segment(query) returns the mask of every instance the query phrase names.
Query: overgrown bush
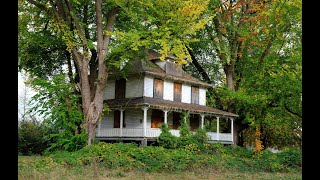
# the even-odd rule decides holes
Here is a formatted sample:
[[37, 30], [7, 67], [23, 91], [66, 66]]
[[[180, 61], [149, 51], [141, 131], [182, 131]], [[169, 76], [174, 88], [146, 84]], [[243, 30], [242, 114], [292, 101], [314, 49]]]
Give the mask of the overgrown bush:
[[203, 129], [200, 128], [196, 130], [193, 136], [193, 138], [196, 143], [200, 149], [204, 150], [205, 147], [203, 146], [208, 142], [209, 138], [206, 133], [206, 131], [207, 130]]
[[38, 121], [34, 119], [33, 120], [29, 120], [19, 121], [18, 130], [18, 152], [23, 155], [40, 154], [42, 154], [47, 147], [48, 149], [48, 140], [47, 142], [45, 138], [46, 132], [41, 122]]
[[277, 153], [277, 156], [280, 162], [281, 163], [288, 167], [293, 168], [298, 168], [302, 167], [302, 152], [299, 150], [295, 148], [284, 148], [281, 152]]
[[46, 153], [48, 153], [61, 150], [68, 151], [70, 152], [79, 150], [85, 146], [87, 142], [87, 135], [84, 131], [79, 134], [73, 134], [69, 131], [65, 131], [63, 132], [54, 134], [50, 134], [46, 137], [51, 141], [50, 146], [47, 150], [46, 148]]
[[58, 151], [50, 155], [39, 158], [33, 165], [34, 167], [48, 171], [52, 168], [60, 166], [71, 168], [82, 169], [97, 166], [110, 169], [121, 169], [121, 171], [128, 171], [132, 170], [146, 172], [174, 172], [200, 168], [213, 168], [217, 170], [223, 170], [225, 169], [246, 172], [285, 172], [290, 170], [295, 171], [301, 171], [301, 167], [299, 167], [301, 160], [301, 151], [297, 151], [292, 148], [280, 153], [273, 153], [267, 150], [258, 156], [253, 154], [252, 150], [248, 150], [245, 148], [234, 145], [228, 146], [224, 146], [218, 143], [205, 145], [207, 151], [200, 151], [194, 144], [190, 144], [182, 148], [171, 149], [167, 149], [163, 147], [151, 146], [146, 146], [138, 147], [138, 145], [133, 143], [111, 143], [99, 142], [99, 143], [84, 147], [84, 148], [75, 152]]
[[180, 127], [177, 129], [179, 129], [179, 133], [180, 135], [178, 139], [178, 144], [176, 145], [180, 148], [185, 147], [185, 146], [190, 144], [194, 144], [196, 143], [193, 137], [190, 129], [189, 120], [189, 116], [190, 116], [188, 112], [184, 112], [181, 114]]
[[172, 149], [176, 148], [177, 146], [177, 137], [171, 134], [168, 127], [166, 123], [163, 123], [161, 127], [161, 133], [157, 139], [158, 144], [163, 147], [165, 148]]

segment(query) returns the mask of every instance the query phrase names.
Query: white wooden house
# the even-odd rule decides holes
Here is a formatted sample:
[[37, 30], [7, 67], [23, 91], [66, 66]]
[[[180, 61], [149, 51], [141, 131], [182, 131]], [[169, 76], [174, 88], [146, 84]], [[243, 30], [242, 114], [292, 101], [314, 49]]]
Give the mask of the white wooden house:
[[[96, 138], [102, 140], [130, 140], [141, 141], [144, 146], [149, 141], [153, 141], [159, 136], [161, 132], [160, 128], [163, 123], [167, 123], [171, 133], [179, 137], [180, 113], [187, 110], [190, 114], [190, 126], [192, 131], [198, 128], [203, 128], [205, 117], [216, 120], [217, 122], [217, 132], [207, 132], [211, 142], [219, 142], [227, 144], [233, 144], [233, 121], [238, 115], [211, 107], [206, 107], [206, 91], [211, 85], [201, 81], [184, 72], [181, 65], [176, 64], [170, 57], [163, 61], [158, 58], [161, 56], [153, 51], [148, 50], [148, 60], [136, 60], [124, 67], [128, 69], [128, 74], [127, 79], [120, 78], [117, 72], [110, 73], [105, 92], [104, 101], [111, 111], [103, 117], [98, 126]], [[231, 133], [219, 133], [219, 120], [227, 120], [231, 121]]]

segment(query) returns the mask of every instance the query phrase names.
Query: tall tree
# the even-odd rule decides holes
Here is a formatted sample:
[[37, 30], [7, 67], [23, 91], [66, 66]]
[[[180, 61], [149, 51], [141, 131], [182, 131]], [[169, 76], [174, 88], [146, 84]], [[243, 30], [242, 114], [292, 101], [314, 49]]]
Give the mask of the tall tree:
[[[279, 49], [283, 49], [289, 42], [287, 37], [294, 37], [301, 41], [300, 36], [293, 36], [300, 31], [293, 32], [293, 27], [299, 28], [299, 23], [301, 26], [301, 2], [296, 0], [292, 1], [284, 0], [265, 1], [249, 0], [211, 0], [209, 6], [207, 13], [215, 13], [216, 15], [206, 26], [206, 28], [197, 35], [202, 41], [191, 44], [189, 51], [192, 55], [192, 63], [204, 80], [211, 82], [219, 77], [212, 76], [212, 71], [218, 72], [220, 68], [211, 68], [214, 67], [221, 67], [223, 70], [226, 89], [232, 92], [237, 92], [239, 89], [248, 90], [245, 88], [262, 87], [260, 82], [263, 78], [266, 70], [265, 65], [270, 65], [271, 61], [279, 62], [276, 57], [279, 55]], [[243, 108], [240, 111], [235, 103], [234, 98], [229, 96], [235, 93], [226, 93], [223, 95], [217, 93], [215, 105], [220, 105], [220, 107], [229, 111], [237, 113], [241, 116], [235, 121], [234, 136], [236, 144], [239, 138], [239, 133], [246, 127], [244, 119], [249, 119], [249, 114], [257, 114], [265, 110], [256, 108], [259, 112]], [[242, 82], [247, 78], [252, 79], [251, 83]], [[286, 51], [294, 52], [299, 49], [286, 49]], [[212, 92], [218, 93], [220, 88], [218, 88]], [[213, 70], [208, 69], [208, 62], [212, 65], [209, 67]], [[272, 65], [280, 66], [281, 63], [276, 63]], [[299, 88], [299, 81], [295, 83]], [[246, 115], [246, 110], [251, 111]], [[265, 88], [263, 92], [268, 91]], [[295, 54], [299, 57], [299, 53]], [[260, 77], [256, 77], [259, 73]], [[254, 97], [260, 98], [258, 95]]]
[[[102, 113], [103, 107], [103, 97], [108, 77], [108, 65], [112, 63], [120, 66], [124, 62], [131, 59], [135, 55], [143, 54], [145, 48], [149, 48], [158, 49], [163, 56], [162, 58], [170, 54], [174, 54], [178, 57], [177, 61], [184, 64], [184, 58], [190, 57], [185, 47], [193, 40], [190, 36], [203, 27], [212, 16], [200, 16], [208, 4], [207, 0], [174, 1], [164, 0], [148, 1], [136, 0], [131, 1], [123, 0], [111, 0], [107, 1], [97, 0], [93, 1], [81, 0], [45, 0], [39, 1], [29, 0], [26, 2], [19, 1], [19, 5], [27, 8], [22, 10], [32, 9], [39, 15], [35, 18], [46, 20], [48, 26], [52, 28], [51, 35], [56, 35], [62, 38], [64, 44], [74, 64], [79, 79], [77, 83], [77, 87], [81, 94], [81, 102], [85, 126], [88, 133], [88, 145], [92, 144], [95, 134], [96, 125]], [[41, 24], [31, 24], [36, 21], [32, 21], [25, 25], [28, 33], [37, 33]], [[112, 61], [112, 54], [121, 54], [118, 62]], [[26, 13], [21, 12], [20, 16], [27, 16]]]

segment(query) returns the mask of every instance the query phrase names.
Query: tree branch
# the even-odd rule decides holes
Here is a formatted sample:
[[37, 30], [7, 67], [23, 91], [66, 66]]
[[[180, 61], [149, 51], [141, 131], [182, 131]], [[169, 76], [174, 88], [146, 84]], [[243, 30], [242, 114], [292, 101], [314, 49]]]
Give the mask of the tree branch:
[[28, 0], [30, 3], [38, 7], [38, 8], [47, 12], [49, 12], [49, 10], [42, 4], [33, 0]]
[[190, 54], [192, 61], [192, 63], [196, 68], [206, 82], [210, 83], [212, 82], [210, 78], [207, 73], [199, 63], [195, 57], [194, 54], [189, 47], [186, 46], [187, 49], [189, 54]]
[[294, 112], [291, 110], [290, 109], [286, 104], [285, 102], [284, 105], [284, 106], [286, 110], [290, 113], [299, 117], [302, 118], [302, 115], [298, 113]]

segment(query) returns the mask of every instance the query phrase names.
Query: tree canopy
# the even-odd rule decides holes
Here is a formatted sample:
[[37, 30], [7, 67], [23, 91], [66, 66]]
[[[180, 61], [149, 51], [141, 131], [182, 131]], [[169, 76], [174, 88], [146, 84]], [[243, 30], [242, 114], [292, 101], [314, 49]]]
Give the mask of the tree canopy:
[[[302, 3], [298, 0], [276, 0], [268, 1], [246, 0], [131, 0], [97, 0], [93, 1], [83, 0], [52, 0], [28, 1], [18, 0], [19, 35], [18, 33], [19, 70], [27, 71], [33, 79], [40, 79], [33, 82], [35, 87], [39, 88], [38, 100], [46, 107], [55, 107], [40, 99], [46, 94], [58, 92], [60, 86], [56, 82], [64, 84], [60, 95], [55, 96], [54, 105], [61, 103], [67, 107], [69, 101], [60, 97], [69, 97], [76, 103], [82, 118], [82, 126], [88, 134], [88, 145], [93, 142], [96, 125], [103, 112], [103, 97], [108, 77], [108, 73], [111, 68], [120, 68], [134, 58], [145, 58], [144, 49], [153, 49], [162, 54], [161, 60], [170, 54], [176, 55], [178, 63], [183, 64], [186, 71], [215, 86], [207, 92], [207, 105], [235, 113], [240, 115], [236, 121], [234, 134], [237, 144], [242, 138], [248, 146], [260, 141], [266, 146], [274, 146], [301, 145], [302, 123], [302, 86], [301, 40], [302, 28], [301, 15]], [[67, 121], [64, 107], [50, 112], [64, 123], [76, 123]], [[58, 81], [58, 77], [64, 77]], [[262, 134], [259, 138], [256, 134]]]

